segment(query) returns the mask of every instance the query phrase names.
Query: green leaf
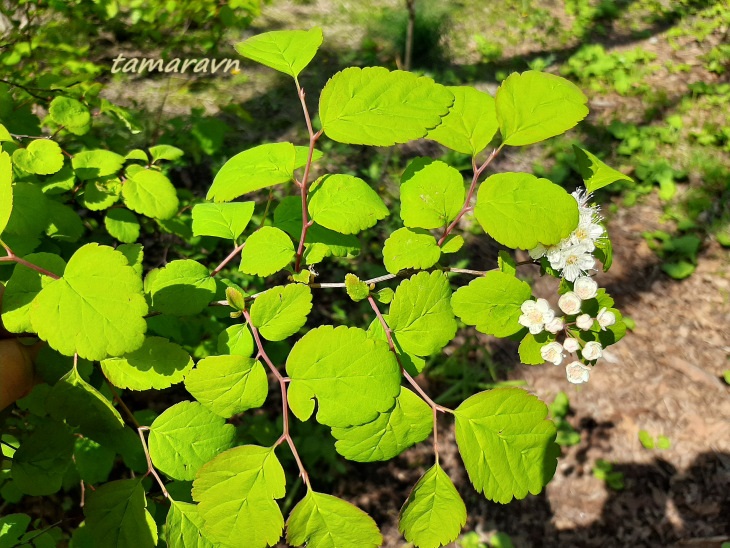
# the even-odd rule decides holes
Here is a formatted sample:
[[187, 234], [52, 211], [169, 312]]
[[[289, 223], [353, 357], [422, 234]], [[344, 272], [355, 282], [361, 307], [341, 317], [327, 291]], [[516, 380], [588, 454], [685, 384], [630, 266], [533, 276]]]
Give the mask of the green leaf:
[[249, 236], [246, 240], [241, 256], [240, 270], [245, 273], [265, 277], [269, 276], [285, 268], [293, 259], [295, 255], [295, 250], [291, 238], [283, 231], [274, 227], [264, 226]]
[[218, 202], [227, 202], [248, 193], [277, 184], [284, 183], [292, 180], [295, 167], [296, 154], [294, 144], [284, 142], [261, 145], [242, 152], [234, 156], [224, 164], [215, 177], [206, 199]]
[[76, 368], [72, 368], [52, 387], [47, 400], [47, 409], [50, 415], [57, 420], [65, 420], [69, 425], [80, 427], [84, 433], [94, 434], [98, 432], [117, 431], [123, 428], [124, 422], [119, 413], [103, 395], [81, 378]]
[[149, 283], [147, 289], [151, 296], [153, 309], [164, 314], [179, 316], [193, 315], [198, 314], [207, 308], [210, 302], [214, 300], [216, 291], [216, 284], [215, 279], [211, 277], [208, 268], [193, 260], [174, 260], [158, 271], [157, 270]]
[[546, 362], [541, 355], [541, 350], [543, 346], [550, 342], [548, 335], [544, 332], [536, 335], [527, 332], [519, 344], [518, 351], [521, 363], [528, 365], [540, 365]]
[[305, 545], [312, 548], [376, 548], [382, 544], [383, 539], [375, 522], [370, 516], [352, 504], [333, 496], [308, 490], [306, 495], [293, 509], [287, 521], [287, 544], [297, 547]]
[[9, 155], [5, 151], [0, 151], [0, 236], [3, 233], [10, 219], [13, 207], [13, 176], [11, 160]]
[[216, 548], [216, 544], [211, 541], [203, 531], [204, 523], [203, 519], [200, 515], [196, 505], [184, 502], [180, 502], [170, 499], [170, 509], [167, 516], [165, 527], [165, 536], [168, 548]]
[[42, 189], [44, 193], [49, 195], [62, 194], [73, 189], [76, 183], [75, 175], [72, 167], [68, 164], [64, 164], [64, 166], [56, 173], [46, 178], [42, 183]]
[[547, 73], [535, 71], [527, 71], [521, 74], [514, 73], [502, 82], [496, 93], [496, 112], [504, 145], [519, 146], [531, 144], [559, 135], [572, 128], [588, 115], [587, 99], [577, 86], [564, 78]]
[[517, 269], [517, 265], [515, 260], [512, 256], [508, 251], [503, 250], [498, 252], [498, 267], [500, 271], [513, 276], [516, 276]]
[[85, 232], [85, 226], [79, 214], [73, 209], [54, 200], [48, 200], [47, 206], [49, 222], [45, 234], [57, 241], [72, 242], [78, 241]]
[[495, 101], [493, 97], [470, 86], [454, 86], [446, 88], [456, 96], [454, 103], [449, 112], [443, 119], [442, 124], [428, 132], [427, 138], [434, 140], [455, 151], [474, 156], [486, 148], [492, 140], [498, 129]]
[[314, 411], [316, 397], [318, 403], [317, 420], [322, 424], [335, 427], [344, 427], [361, 424], [374, 420], [380, 413], [391, 409], [400, 389], [401, 374], [395, 358], [385, 343], [368, 338], [364, 330], [357, 328], [322, 326], [311, 330], [293, 346], [286, 363], [286, 370], [291, 380], [288, 391], [290, 408], [301, 421], [307, 420]]
[[[295, 146], [295, 161], [294, 170], [299, 169], [305, 167], [307, 163], [309, 156], [309, 146]], [[319, 160], [323, 157], [323, 153], [319, 150], [313, 148], [312, 155], [312, 163], [313, 163]]]
[[307, 31], [296, 30], [272, 31], [256, 35], [235, 45], [235, 49], [242, 56], [291, 76], [296, 79], [300, 73], [312, 60], [323, 41], [322, 29], [315, 27]]
[[254, 327], [258, 328], [263, 337], [271, 341], [281, 341], [298, 332], [305, 323], [312, 306], [312, 295], [311, 290], [308, 286], [300, 284], [290, 284], [290, 285], [273, 287], [257, 297], [251, 307], [251, 320]]
[[189, 393], [202, 404], [213, 412], [225, 418], [242, 413], [247, 410], [260, 407], [265, 401], [268, 391], [268, 382], [266, 372], [261, 363], [250, 358], [236, 355], [228, 356], [211, 356], [199, 361], [195, 369], [190, 372], [185, 379], [185, 386]]
[[78, 437], [75, 439], [73, 459], [80, 477], [85, 481], [91, 484], [103, 483], [107, 481], [116, 460], [116, 452], [88, 438]]
[[411, 446], [426, 439], [433, 430], [433, 417], [431, 408], [422, 399], [406, 388], [401, 387], [400, 392], [392, 408], [379, 414], [375, 419], [365, 424], [346, 427], [332, 427], [332, 435], [338, 440], [335, 445], [336, 451], [349, 460], [361, 462], [387, 461], [398, 455]]
[[47, 284], [32, 302], [30, 315], [33, 330], [53, 348], [68, 356], [78, 353], [80, 357], [92, 360], [100, 360], [110, 356], [119, 356], [137, 349], [143, 344], [146, 325], [144, 317], [149, 311], [142, 292], [142, 282], [123, 254], [108, 247], [93, 243], [84, 245], [76, 251], [69, 261], [62, 278]]
[[197, 204], [192, 211], [192, 228], [194, 236], [212, 236], [235, 240], [242, 234], [249, 222], [254, 212], [255, 202], [237, 202], [233, 203], [207, 203]]
[[62, 126], [70, 132], [76, 135], [83, 135], [88, 131], [91, 125], [91, 115], [88, 108], [83, 104], [75, 99], [63, 96], [57, 96], [51, 102], [49, 106], [49, 114], [52, 120], [60, 126]]
[[390, 306], [389, 325], [404, 351], [421, 356], [427, 356], [440, 351], [456, 335], [457, 325], [450, 305], [451, 289], [446, 275], [441, 272], [421, 272], [400, 283]]
[[437, 263], [441, 255], [441, 251], [434, 237], [429, 233], [420, 229], [413, 230], [408, 228], [400, 228], [392, 233], [385, 242], [383, 249], [384, 264], [387, 271], [392, 274], [396, 274], [401, 270], [409, 268], [418, 269], [426, 269]]
[[155, 467], [170, 477], [182, 481], [193, 480], [199, 469], [214, 457], [233, 446], [236, 434], [234, 425], [225, 424], [225, 419], [215, 414], [198, 402], [183, 401], [167, 409], [156, 418], [150, 427], [149, 440], [150, 456]]
[[122, 191], [121, 181], [116, 178], [109, 178], [101, 180], [96, 180], [88, 181], [79, 195], [79, 200], [82, 206], [92, 211], [101, 211], [109, 208], [115, 204], [120, 198]]
[[312, 219], [316, 222], [325, 227], [344, 234], [353, 234], [374, 226], [380, 220], [386, 217], [389, 212], [382, 200], [374, 190], [363, 180], [350, 175], [337, 174], [326, 175], [315, 181], [311, 187], [308, 209]]
[[131, 210], [151, 218], [163, 220], [172, 219], [178, 212], [179, 202], [175, 188], [167, 177], [161, 173], [153, 170], [144, 169], [138, 171], [125, 182], [122, 188], [122, 195], [126, 204]]
[[[52, 282], [53, 279], [18, 263], [14, 268], [12, 276], [7, 282], [2, 300], [2, 322], [7, 330], [13, 333], [33, 332], [30, 317], [30, 310], [33, 301], [42, 288]], [[49, 253], [28, 254], [24, 259], [31, 263], [50, 271], [58, 275], [62, 274], [66, 265], [60, 256]]]
[[597, 157], [588, 151], [577, 146], [573, 145], [579, 173], [583, 179], [588, 192], [593, 192], [610, 184], [619, 180], [634, 182], [632, 178], [608, 166]]
[[46, 421], [37, 426], [33, 433], [24, 440], [12, 457], [11, 475], [16, 485], [24, 494], [36, 496], [53, 494], [60, 490], [65, 472], [71, 463], [74, 446], [74, 437], [63, 425], [50, 421]]
[[611, 241], [605, 232], [604, 236], [600, 238], [595, 242], [596, 247], [594, 254], [599, 261], [603, 264], [603, 271], [606, 272], [610, 269], [613, 261], [613, 250]]
[[454, 95], [445, 87], [435, 83], [429, 78], [402, 71], [390, 71], [382, 67], [351, 67], [337, 73], [327, 82], [320, 96], [319, 113], [324, 132], [331, 139], [344, 143], [377, 146], [389, 146], [425, 137], [428, 131], [439, 125], [454, 101]]
[[409, 172], [410, 176], [406, 179], [402, 177], [400, 190], [401, 208], [400, 215], [407, 227], [416, 228], [433, 229], [442, 228], [455, 219], [463, 206], [465, 195], [464, 181], [462, 176], [456, 169], [441, 161], [434, 161], [413, 172]]
[[437, 463], [425, 473], [412, 490], [400, 513], [399, 530], [407, 540], [419, 548], [438, 548], [455, 540], [466, 522], [467, 514], [464, 503], [449, 477]]
[[650, 435], [648, 431], [641, 429], [638, 434], [639, 439], [643, 447], [647, 449], [653, 449], [655, 445], [654, 438]]
[[186, 351], [178, 345], [170, 342], [166, 339], [152, 336], [145, 339], [144, 344], [138, 349], [121, 357], [110, 358], [101, 361], [101, 367], [107, 379], [119, 388], [135, 390], [164, 389], [181, 382], [194, 365], [192, 359]]
[[490, 176], [482, 183], [479, 189], [474, 213], [482, 228], [499, 243], [514, 249], [532, 249], [539, 243], [547, 246], [557, 244], [574, 230], [578, 223], [578, 206], [574, 198], [559, 186], [546, 179], [542, 179], [526, 173], [501, 173]]
[[5, 126], [2, 124], [0, 124], [0, 143], [5, 142], [14, 142], [14, 140], [12, 136]]
[[128, 263], [140, 277], [142, 273], [142, 263], [144, 256], [144, 247], [140, 244], [122, 244], [115, 249], [122, 253], [126, 258]]
[[104, 221], [105, 226], [109, 234], [121, 242], [126, 243], [133, 243], [139, 238], [140, 230], [140, 225], [135, 215], [127, 209], [116, 208], [108, 211]]
[[285, 473], [274, 453], [274, 448], [267, 448], [251, 445], [246, 445], [225, 451], [206, 464], [199, 470], [193, 485], [192, 496], [199, 503], [198, 511], [204, 522], [204, 533], [214, 542], [229, 546], [240, 546], [243, 538], [247, 548], [263, 548], [268, 545], [274, 545], [280, 538], [284, 525], [283, 516], [275, 500], [285, 496]]
[[12, 158], [13, 164], [20, 169], [29, 173], [43, 175], [49, 175], [55, 173], [60, 170], [63, 165], [63, 155], [60, 146], [54, 141], [46, 139], [37, 139], [32, 141], [26, 148], [19, 148], [13, 153]]
[[250, 329], [244, 324], [238, 324], [229, 327], [219, 335], [217, 343], [217, 349], [220, 354], [241, 355], [239, 356], [249, 357], [253, 354], [254, 348], [254, 341]]
[[84, 508], [85, 522], [96, 546], [102, 546], [110, 548], [151, 548], [157, 545], [157, 525], [146, 508], [147, 504], [141, 479], [111, 481], [88, 493]]
[[465, 242], [462, 236], [453, 234], [448, 236], [444, 242], [441, 247], [441, 252], [449, 254], [458, 252], [463, 246]]
[[183, 150], [171, 145], [162, 144], [160, 145], [153, 146], [148, 149], [153, 163], [160, 160], [175, 161], [182, 157], [184, 154]]
[[[425, 359], [414, 354], [404, 351], [399, 342], [397, 336], [391, 333], [391, 337], [393, 341], [397, 356], [401, 366], [411, 375], [416, 376], [422, 372], [425, 368], [426, 363]], [[380, 320], [376, 317], [372, 321], [368, 329], [368, 337], [380, 340], [384, 342], [388, 342], [388, 338]], [[389, 323], [389, 316], [384, 313], [383, 318], [388, 325]]]
[[[48, 206], [49, 200], [42, 192], [41, 188], [37, 185], [29, 183], [16, 183], [12, 187], [13, 196], [12, 201], [12, 210], [4, 232], [6, 237], [12, 234], [29, 237], [36, 237], [45, 231], [48, 225]], [[18, 250], [13, 249], [17, 253], [23, 253]]]
[[111, 151], [103, 150], [85, 150], [73, 155], [72, 163], [76, 176], [81, 180], [90, 180], [117, 174], [121, 169], [124, 162], [124, 157]]
[[23, 536], [31, 522], [31, 518], [26, 514], [15, 513], [6, 515], [0, 518], [0, 547], [5, 548], [12, 548], [20, 543], [20, 538]]
[[497, 271], [489, 271], [485, 276], [474, 279], [469, 285], [459, 288], [452, 296], [451, 303], [455, 315], [468, 325], [476, 326], [477, 330], [483, 333], [500, 337], [506, 337], [516, 333], [523, 328], [517, 321], [522, 314], [521, 305], [531, 297], [531, 288], [526, 282], [519, 280], [512, 275]]
[[456, 423], [456, 441], [471, 482], [479, 492], [483, 492], [487, 499], [504, 504], [510, 502], [513, 498], [522, 499], [529, 493], [537, 495], [553, 476], [556, 467], [559, 448], [555, 443], [556, 429], [553, 423], [546, 419], [548, 407], [537, 398], [518, 388], [497, 388], [492, 390], [479, 393], [465, 400], [454, 412]]
[[368, 298], [370, 291], [369, 285], [362, 281], [354, 274], [348, 273], [345, 277], [345, 285], [347, 294], [355, 303]]

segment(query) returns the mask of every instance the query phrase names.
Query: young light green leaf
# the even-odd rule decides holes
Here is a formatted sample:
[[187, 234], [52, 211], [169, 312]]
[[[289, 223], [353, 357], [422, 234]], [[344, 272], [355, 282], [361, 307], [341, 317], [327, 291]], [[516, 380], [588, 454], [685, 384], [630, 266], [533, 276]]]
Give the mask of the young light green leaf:
[[249, 357], [253, 354], [254, 348], [254, 341], [250, 329], [244, 324], [237, 324], [227, 328], [227, 329], [220, 333], [217, 343], [217, 349], [220, 354], [241, 355], [239, 356]]
[[418, 269], [430, 268], [440, 259], [441, 251], [434, 237], [429, 233], [421, 229], [412, 230], [404, 227], [395, 231], [386, 239], [383, 249], [383, 257], [386, 270], [392, 274], [396, 274], [401, 270], [409, 268]]
[[7, 225], [11, 215], [13, 207], [13, 174], [10, 156], [5, 151], [0, 151], [0, 237]]
[[464, 245], [464, 240], [462, 236], [453, 234], [449, 235], [441, 246], [441, 252], [449, 254], [458, 252]]
[[345, 286], [347, 294], [353, 301], [358, 302], [365, 299], [369, 296], [370, 290], [369, 286], [355, 275], [349, 272], [345, 277]]
[[[53, 279], [25, 266], [19, 264], [14, 267], [13, 273], [7, 282], [2, 300], [2, 322], [7, 330], [13, 333], [33, 332], [30, 317], [31, 303], [44, 286], [53, 281]], [[59, 275], [63, 274], [66, 264], [60, 256], [49, 253], [37, 253], [24, 256], [27, 261]]]
[[343, 428], [339, 427], [332, 428], [332, 435], [338, 440], [335, 445], [336, 451], [349, 460], [361, 462], [387, 461], [398, 455], [411, 446], [426, 439], [433, 430], [433, 417], [431, 409], [422, 399], [406, 388], [401, 387], [400, 392], [392, 408], [379, 414], [377, 418], [367, 423]]
[[[295, 161], [294, 170], [299, 169], [305, 167], [307, 163], [309, 156], [309, 146], [295, 146]], [[320, 150], [314, 149], [312, 151], [312, 163], [316, 162], [323, 157], [323, 153]]]
[[52, 388], [47, 399], [47, 410], [52, 417], [58, 420], [65, 420], [69, 425], [80, 427], [82, 432], [92, 435], [98, 432], [113, 432], [124, 428], [124, 422], [119, 413], [103, 395], [81, 378], [76, 368], [72, 368]]
[[204, 522], [203, 532], [214, 542], [227, 546], [240, 546], [243, 538], [247, 548], [261, 548], [274, 545], [280, 538], [284, 525], [284, 519], [275, 500], [285, 496], [285, 474], [272, 448], [247, 445], [231, 449], [220, 454], [200, 469], [194, 482], [192, 493], [194, 500], [198, 502], [198, 511]]
[[588, 151], [573, 144], [573, 147], [576, 158], [578, 170], [583, 179], [588, 192], [593, 192], [610, 184], [619, 180], [633, 182], [632, 178], [608, 166], [597, 157]]
[[75, 135], [83, 135], [88, 131], [91, 125], [91, 115], [88, 108], [83, 104], [75, 99], [63, 96], [57, 96], [51, 102], [49, 106], [49, 115], [53, 121]]
[[232, 203], [202, 203], [194, 206], [192, 212], [192, 228], [194, 236], [212, 236], [235, 240], [242, 234], [249, 222], [254, 212], [255, 202], [236, 202]]
[[451, 304], [454, 312], [465, 324], [476, 326], [477, 330], [483, 333], [500, 337], [506, 337], [516, 333], [523, 327], [517, 322], [522, 313], [520, 306], [532, 295], [529, 284], [518, 279], [513, 275], [498, 271], [490, 271], [484, 276], [475, 279], [466, 286], [460, 288], [452, 295]]
[[68, 356], [78, 353], [80, 357], [92, 360], [100, 360], [110, 356], [119, 356], [137, 349], [143, 344], [146, 325], [144, 318], [149, 309], [142, 293], [142, 283], [140, 277], [128, 263], [125, 256], [109, 247], [92, 243], [80, 247], [70, 259], [61, 278], [46, 285], [35, 298], [31, 306], [30, 315], [33, 330], [53, 348]]
[[311, 290], [308, 286], [300, 284], [290, 284], [290, 285], [273, 287], [257, 297], [251, 307], [251, 320], [254, 327], [258, 328], [262, 336], [271, 341], [281, 341], [298, 332], [305, 323], [312, 306], [312, 295]]
[[587, 99], [577, 86], [564, 78], [547, 73], [530, 70], [520, 74], [515, 72], [502, 82], [496, 94], [496, 112], [504, 145], [519, 146], [532, 144], [563, 133], [573, 127], [588, 115]]
[[305, 545], [312, 548], [376, 548], [382, 544], [383, 539], [375, 522], [370, 516], [352, 504], [333, 496], [309, 490], [305, 496], [293, 509], [287, 521], [287, 544], [296, 547]]
[[188, 353], [181, 347], [161, 337], [152, 336], [145, 339], [144, 343], [139, 349], [119, 357], [111, 358], [101, 361], [101, 367], [105, 375], [110, 382], [119, 388], [135, 390], [163, 389], [181, 382], [186, 375], [193, 367], [194, 363]]
[[493, 97], [470, 86], [451, 86], [446, 88], [453, 93], [455, 97], [454, 104], [439, 126], [428, 132], [427, 138], [434, 140], [455, 151], [474, 156], [486, 148], [492, 140], [498, 129], [495, 101]]
[[[424, 370], [426, 363], [425, 359], [414, 354], [404, 351], [395, 334], [391, 333], [391, 335], [400, 365], [412, 376], [416, 376]], [[386, 342], [388, 342], [388, 338], [380, 321], [377, 317], [372, 320], [367, 332], [369, 337]], [[388, 325], [389, 323], [389, 316], [383, 313], [383, 318]]]
[[22, 441], [18, 450], [14, 453], [10, 472], [16, 486], [25, 494], [34, 496], [49, 495], [57, 492], [61, 488], [64, 475], [72, 460], [74, 445], [74, 438], [70, 431], [62, 424], [51, 421], [45, 421], [36, 427], [32, 434]]
[[323, 41], [322, 29], [315, 27], [307, 31], [299, 30], [272, 31], [259, 34], [235, 45], [236, 50], [243, 56], [264, 65], [291, 76], [297, 80], [299, 74], [312, 60]]
[[183, 150], [174, 146], [163, 144], [150, 147], [149, 152], [153, 163], [161, 160], [174, 161], [182, 157], [184, 154]]
[[128, 263], [139, 276], [141, 277], [143, 271], [142, 266], [142, 262], [144, 258], [144, 247], [140, 244], [122, 244], [115, 249], [122, 253], [126, 258]]
[[522, 499], [529, 493], [537, 495], [552, 477], [556, 468], [559, 447], [555, 444], [556, 426], [546, 418], [548, 411], [547, 406], [536, 397], [518, 388], [497, 388], [479, 393], [465, 400], [454, 412], [456, 423], [456, 441], [470, 479], [477, 491], [483, 492], [487, 499], [504, 504], [510, 502], [513, 498]]
[[208, 268], [198, 262], [189, 260], [176, 260], [169, 263], [163, 268], [157, 271], [148, 283], [147, 291], [151, 296], [153, 309], [164, 314], [179, 316], [194, 315], [204, 310], [215, 297], [216, 287], [215, 279], [211, 277]]
[[398, 287], [390, 307], [389, 325], [404, 351], [421, 356], [428, 356], [441, 350], [456, 335], [457, 325], [450, 303], [451, 288], [446, 275], [439, 271], [431, 273], [421, 272], [402, 282]]
[[92, 211], [101, 211], [109, 208], [115, 204], [120, 198], [122, 191], [121, 180], [112, 177], [100, 180], [94, 180], [86, 182], [82, 190], [79, 194], [79, 200], [82, 206]]
[[147, 504], [141, 477], [140, 479], [118, 480], [103, 485], [88, 493], [84, 510], [86, 528], [88, 528], [95, 545], [113, 548], [151, 548], [157, 545], [157, 525], [146, 508]]
[[104, 221], [105, 227], [110, 235], [123, 243], [133, 243], [139, 238], [140, 230], [140, 226], [136, 216], [129, 210], [120, 208], [116, 208], [108, 211]]
[[12, 136], [5, 126], [6, 125], [0, 124], [0, 143], [5, 142], [14, 142], [14, 140]]
[[474, 211], [477, 219], [484, 230], [498, 242], [513, 249], [532, 249], [539, 243], [546, 246], [557, 244], [574, 230], [578, 223], [578, 206], [574, 198], [559, 186], [546, 179], [538, 178], [528, 173], [499, 173], [489, 177], [480, 186]]
[[322, 226], [343, 234], [354, 234], [373, 226], [388, 215], [388, 209], [375, 191], [362, 179], [350, 175], [338, 174], [323, 176], [312, 184], [308, 208], [311, 218]]
[[154, 219], [167, 220], [175, 216], [178, 212], [179, 202], [175, 188], [167, 177], [160, 172], [149, 169], [138, 170], [134, 175], [127, 179], [122, 188], [122, 194], [125, 204], [132, 210], [138, 213]]
[[60, 170], [63, 165], [63, 155], [60, 146], [54, 141], [46, 139], [37, 139], [32, 141], [26, 148], [19, 148], [13, 153], [12, 158], [13, 164], [20, 169], [29, 173], [41, 175], [49, 175], [55, 173]]
[[119, 172], [124, 162], [124, 157], [111, 151], [103, 150], [85, 150], [73, 155], [72, 163], [76, 176], [82, 181], [110, 176]]
[[199, 513], [196, 505], [184, 502], [180, 502], [170, 499], [170, 509], [168, 513], [165, 525], [165, 539], [169, 548], [216, 548], [216, 544], [211, 541], [203, 531], [204, 526], [204, 522]]
[[445, 87], [435, 83], [429, 78], [402, 71], [390, 71], [382, 67], [349, 67], [336, 74], [327, 82], [320, 96], [319, 111], [324, 133], [331, 139], [344, 143], [377, 146], [390, 146], [397, 143], [403, 143], [426, 136], [427, 132], [439, 125], [454, 101], [454, 95]]
[[234, 156], [224, 164], [215, 177], [206, 199], [218, 202], [228, 202], [247, 193], [274, 185], [287, 182], [292, 180], [296, 156], [294, 144], [284, 142], [261, 145], [242, 152]]
[[541, 355], [541, 348], [549, 342], [550, 342], [546, 333], [541, 333], [537, 335], [527, 333], [521, 341], [518, 348], [518, 353], [522, 364], [529, 365], [540, 365], [546, 362]]
[[225, 418], [242, 413], [247, 410], [260, 407], [265, 401], [268, 391], [268, 383], [266, 373], [261, 363], [250, 358], [234, 355], [228, 356], [211, 356], [199, 361], [195, 369], [190, 372], [185, 379], [185, 387], [192, 396], [211, 411]]
[[246, 240], [241, 256], [240, 270], [245, 273], [265, 277], [269, 276], [285, 268], [293, 259], [295, 255], [295, 250], [291, 238], [283, 231], [274, 227], [264, 226], [249, 236]]
[[198, 402], [183, 401], [167, 409], [156, 418], [150, 427], [149, 440], [149, 448], [150, 456], [155, 467], [170, 477], [182, 481], [193, 480], [199, 468], [219, 454], [233, 447], [236, 434], [234, 425], [225, 424], [225, 419], [215, 414]]
[[430, 229], [442, 228], [455, 219], [462, 207], [465, 196], [464, 180], [462, 176], [456, 169], [441, 161], [434, 161], [416, 170], [406, 172], [401, 180], [400, 194], [401, 206], [400, 214], [406, 227]]
[[467, 513], [464, 503], [449, 477], [437, 463], [425, 473], [412, 490], [400, 513], [399, 530], [409, 542], [418, 548], [437, 548], [448, 544], [457, 538], [466, 521]]
[[322, 424], [335, 427], [344, 427], [361, 424], [374, 420], [380, 413], [390, 410], [400, 390], [401, 374], [395, 358], [385, 343], [368, 338], [364, 330], [357, 328], [322, 326], [311, 330], [293, 346], [286, 363], [286, 370], [291, 380], [289, 387], [289, 405], [294, 414], [302, 421], [307, 420], [314, 411], [316, 397], [318, 403], [317, 420]]

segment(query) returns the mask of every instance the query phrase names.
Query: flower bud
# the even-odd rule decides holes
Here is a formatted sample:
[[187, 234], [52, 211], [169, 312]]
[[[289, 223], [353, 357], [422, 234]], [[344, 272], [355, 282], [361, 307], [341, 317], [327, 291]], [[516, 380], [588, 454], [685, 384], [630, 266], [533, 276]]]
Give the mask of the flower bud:
[[556, 317], [545, 325], [545, 329], [551, 333], [556, 334], [563, 330], [564, 326], [564, 321], [562, 317]]
[[574, 384], [581, 384], [586, 382], [589, 380], [591, 368], [578, 361], [574, 361], [566, 366], [566, 374], [568, 381]]
[[551, 363], [555, 365], [559, 365], [563, 360], [563, 348], [560, 343], [556, 342], [552, 342], [545, 345], [541, 347], [541, 355], [544, 360]]
[[563, 341], [563, 346], [566, 351], [570, 353], [576, 352], [580, 347], [578, 340], [574, 338], [568, 337]]
[[581, 352], [583, 358], [589, 361], [593, 361], [599, 359], [602, 355], [602, 346], [599, 342], [591, 341], [587, 342]]
[[560, 296], [558, 303], [559, 308], [566, 314], [570, 315], [574, 315], [579, 313], [581, 309], [582, 299], [574, 292], [570, 291]]
[[585, 331], [590, 330], [593, 326], [593, 319], [587, 314], [580, 314], [576, 319], [576, 326], [580, 329]]
[[615, 324], [616, 320], [615, 314], [604, 307], [600, 311], [596, 318], [602, 330], [606, 330], [606, 328]]
[[586, 276], [582, 276], [577, 279], [574, 284], [574, 292], [583, 300], [587, 300], [596, 297], [598, 288], [598, 284], [590, 277]]

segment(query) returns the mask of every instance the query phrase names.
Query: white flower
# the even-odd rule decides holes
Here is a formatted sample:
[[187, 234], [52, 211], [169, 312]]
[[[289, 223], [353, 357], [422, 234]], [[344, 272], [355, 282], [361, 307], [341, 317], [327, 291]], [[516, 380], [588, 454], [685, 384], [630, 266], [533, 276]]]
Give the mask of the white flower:
[[571, 195], [577, 202], [580, 209], [587, 208], [588, 201], [592, 196], [592, 194], [587, 192], [584, 188], [577, 188]]
[[574, 338], [569, 337], [564, 340], [563, 345], [564, 349], [570, 353], [576, 352], [580, 348], [580, 344], [578, 340]]
[[569, 291], [564, 294], [559, 298], [558, 303], [559, 308], [566, 314], [570, 315], [574, 315], [579, 313], [581, 309], [582, 300], [575, 292]]
[[561, 262], [562, 274], [565, 279], [572, 282], [589, 270], [594, 268], [595, 264], [595, 259], [588, 248], [583, 244], [569, 246], [561, 251]]
[[551, 342], [541, 347], [541, 355], [544, 360], [552, 363], [555, 365], [560, 365], [563, 360], [563, 348], [560, 343], [556, 342]]
[[568, 381], [575, 384], [581, 384], [587, 382], [589, 379], [591, 368], [577, 361], [574, 361], [566, 366], [566, 373]]
[[598, 288], [598, 284], [590, 277], [582, 276], [575, 280], [574, 287], [574, 292], [583, 300], [587, 300], [596, 297]]
[[610, 311], [604, 306], [599, 312], [596, 318], [598, 322], [601, 329], [605, 331], [607, 327], [614, 325], [616, 322], [616, 318], [614, 313]]
[[571, 240], [574, 245], [583, 244], [590, 252], [595, 248], [595, 242], [604, 234], [604, 228], [599, 224], [593, 221], [587, 216], [581, 215], [581, 219], [577, 227], [571, 235]]
[[587, 342], [581, 352], [583, 358], [589, 361], [593, 361], [599, 359], [602, 355], [602, 346], [599, 342], [591, 341]]
[[545, 329], [551, 333], [556, 334], [564, 329], [564, 321], [562, 317], [556, 317], [545, 325]]
[[580, 314], [576, 319], [576, 326], [580, 329], [585, 331], [590, 330], [593, 326], [593, 319], [587, 314]]
[[546, 247], [542, 244], [538, 243], [536, 247], [528, 251], [529, 255], [534, 261], [546, 255]]
[[521, 311], [524, 313], [519, 317], [518, 322], [522, 325], [529, 328], [530, 333], [534, 335], [542, 332], [545, 324], [553, 320], [555, 316], [546, 299], [540, 298], [536, 301], [528, 300], [521, 305]]

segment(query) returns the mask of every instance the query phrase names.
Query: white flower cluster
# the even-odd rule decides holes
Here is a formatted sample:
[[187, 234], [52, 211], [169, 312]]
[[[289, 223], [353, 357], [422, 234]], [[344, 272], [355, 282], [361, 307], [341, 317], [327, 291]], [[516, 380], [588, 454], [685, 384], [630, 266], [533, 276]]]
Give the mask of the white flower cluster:
[[[603, 347], [599, 342], [593, 341], [583, 343], [578, 339], [569, 336], [566, 326], [573, 325], [583, 331], [591, 331], [596, 321], [601, 330], [605, 330], [616, 322], [615, 314], [603, 307], [595, 318], [585, 313], [581, 313], [583, 301], [595, 298], [598, 293], [598, 285], [592, 278], [585, 276], [576, 278], [572, 289], [559, 297], [558, 306], [566, 316], [558, 318], [546, 299], [528, 300], [521, 305], [522, 314], [517, 321], [522, 325], [528, 328], [531, 334], [536, 335], [544, 331], [557, 335], [561, 332], [566, 333], [563, 342], [552, 341], [541, 347], [541, 355], [544, 360], [559, 366], [569, 354], [579, 354], [584, 361], [591, 362], [602, 357]], [[575, 359], [566, 366], [566, 376], [571, 383], [580, 384], [588, 381], [591, 368]]]
[[531, 258], [536, 260], [545, 256], [553, 269], [560, 270], [563, 277], [567, 280], [572, 282], [584, 275], [594, 268], [595, 262], [593, 255], [597, 242], [604, 234], [604, 229], [601, 225], [602, 218], [597, 205], [587, 205], [591, 195], [582, 189], [577, 189], [572, 195], [578, 203], [579, 211], [579, 223], [575, 230], [558, 244], [551, 246], [538, 245], [529, 251]]

